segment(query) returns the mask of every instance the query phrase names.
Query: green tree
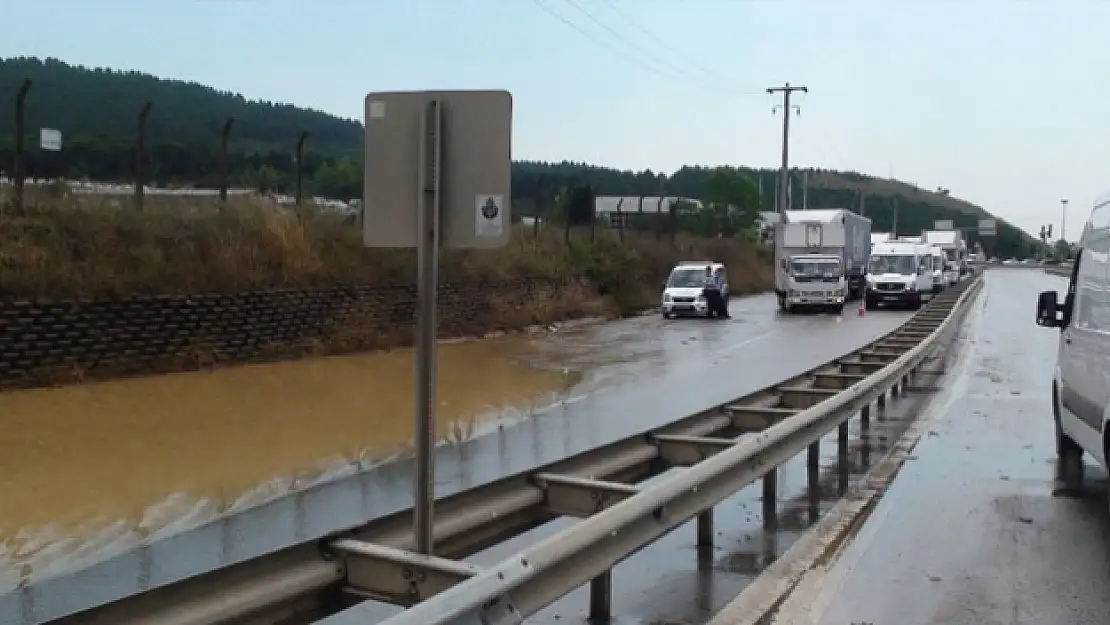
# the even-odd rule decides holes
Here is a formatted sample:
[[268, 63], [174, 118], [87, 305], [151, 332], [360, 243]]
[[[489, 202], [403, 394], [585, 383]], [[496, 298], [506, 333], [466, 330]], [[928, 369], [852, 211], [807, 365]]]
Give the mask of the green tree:
[[1072, 247], [1065, 239], [1060, 239], [1055, 242], [1054, 249], [1055, 257], [1058, 262], [1070, 260], [1072, 255]]

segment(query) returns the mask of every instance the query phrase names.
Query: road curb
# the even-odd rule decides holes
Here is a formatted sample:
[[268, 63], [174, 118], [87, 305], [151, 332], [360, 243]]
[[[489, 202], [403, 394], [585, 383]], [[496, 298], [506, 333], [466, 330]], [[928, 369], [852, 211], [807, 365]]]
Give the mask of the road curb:
[[791, 595], [809, 580], [807, 574], [820, 568], [827, 568], [833, 563], [868, 518], [921, 439], [926, 427], [931, 421], [933, 397], [919, 417], [912, 422], [882, 459], [864, 475], [856, 491], [842, 499], [780, 557], [709, 621], [707, 625], [794, 625], [793, 619], [777, 620], [778, 611]]

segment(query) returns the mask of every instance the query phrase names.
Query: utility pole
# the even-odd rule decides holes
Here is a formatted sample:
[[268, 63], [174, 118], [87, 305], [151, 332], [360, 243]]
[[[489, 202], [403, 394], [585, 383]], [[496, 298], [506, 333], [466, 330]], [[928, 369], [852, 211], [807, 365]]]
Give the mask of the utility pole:
[[767, 94], [782, 93], [783, 101], [781, 105], [777, 105], [772, 108], [773, 114], [781, 108], [783, 115], [782, 157], [778, 193], [778, 210], [780, 214], [788, 209], [789, 171], [789, 120], [792, 109], [800, 115], [800, 107], [790, 104], [792, 92], [799, 91], [808, 94], [808, 88], [804, 86], [793, 86], [787, 81], [783, 86], [767, 88]]
[[1065, 236], [1066, 230], [1066, 223], [1067, 207], [1069, 200], [1067, 199], [1061, 199], [1062, 211], [1062, 220], [1060, 232], [1060, 239], [1066, 240]]

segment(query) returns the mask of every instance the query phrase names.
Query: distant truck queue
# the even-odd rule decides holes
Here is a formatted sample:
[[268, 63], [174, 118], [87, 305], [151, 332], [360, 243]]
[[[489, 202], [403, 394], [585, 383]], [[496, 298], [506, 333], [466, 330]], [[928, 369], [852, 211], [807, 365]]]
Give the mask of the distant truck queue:
[[[929, 297], [959, 283], [970, 272], [968, 247], [960, 230], [927, 230], [916, 236], [897, 236], [891, 233], [872, 232], [870, 219], [846, 209], [817, 209], [813, 210], [790, 210], [771, 215], [770, 227], [774, 245], [775, 290], [778, 306], [783, 312], [791, 314], [807, 309], [841, 313], [847, 302], [862, 299], [866, 308], [896, 305], [918, 310]], [[717, 260], [678, 262], [663, 285], [661, 308], [664, 319], [690, 316], [728, 319], [729, 280], [725, 266]]]
[[930, 296], [956, 284], [968, 274], [968, 247], [960, 230], [927, 230], [916, 236], [899, 237], [891, 233], [872, 233], [870, 219], [845, 209], [784, 211], [773, 226], [775, 275], [775, 290], [779, 308], [791, 314], [804, 309], [822, 309], [840, 313], [846, 302], [863, 298], [865, 307], [899, 305], [917, 309]]

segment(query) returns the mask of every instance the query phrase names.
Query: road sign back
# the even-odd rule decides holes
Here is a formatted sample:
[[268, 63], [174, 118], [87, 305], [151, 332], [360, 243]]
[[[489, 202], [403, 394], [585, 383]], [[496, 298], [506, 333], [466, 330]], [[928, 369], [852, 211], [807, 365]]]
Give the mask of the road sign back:
[[442, 111], [440, 213], [442, 246], [449, 248], [496, 248], [508, 244], [510, 230], [512, 97], [508, 91], [478, 91], [377, 92], [367, 96], [365, 102], [364, 224], [363, 231], [364, 244], [370, 247], [404, 248], [417, 246], [417, 219], [423, 196], [420, 184], [421, 123], [429, 101], [438, 100]]

